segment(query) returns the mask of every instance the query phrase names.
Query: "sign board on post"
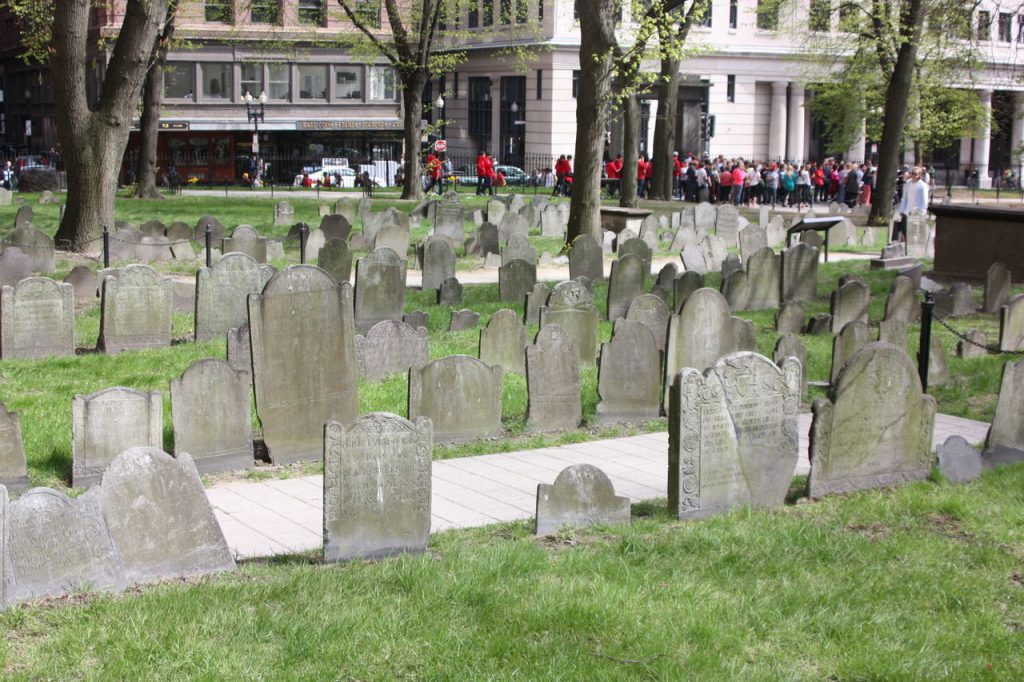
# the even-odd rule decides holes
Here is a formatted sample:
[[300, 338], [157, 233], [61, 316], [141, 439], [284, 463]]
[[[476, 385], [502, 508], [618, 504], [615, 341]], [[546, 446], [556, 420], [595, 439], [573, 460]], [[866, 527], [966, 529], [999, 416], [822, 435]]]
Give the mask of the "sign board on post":
[[445, 152], [447, 147], [446, 140], [441, 139], [434, 141], [434, 150], [437, 152]]

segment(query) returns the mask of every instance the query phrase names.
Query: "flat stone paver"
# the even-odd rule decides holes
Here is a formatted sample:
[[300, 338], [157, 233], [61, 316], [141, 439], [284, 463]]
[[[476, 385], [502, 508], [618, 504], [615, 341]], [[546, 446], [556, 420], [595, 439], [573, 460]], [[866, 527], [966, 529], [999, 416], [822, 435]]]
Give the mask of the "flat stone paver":
[[[623, 438], [574, 444], [565, 446], [436, 461], [432, 465], [432, 532], [488, 525], [500, 522], [532, 518], [535, 512], [537, 483], [552, 483], [559, 472], [570, 464], [589, 463], [600, 467], [612, 481], [618, 494], [629, 496], [633, 502], [667, 497], [668, 435], [666, 431]], [[270, 556], [317, 549], [322, 546], [322, 475], [253, 482], [240, 481], [211, 486], [206, 492], [232, 552], [239, 558]], [[973, 444], [983, 443], [989, 424], [946, 415], [937, 415], [933, 441], [936, 446], [952, 435], [960, 435]], [[808, 449], [811, 414], [800, 414], [800, 454], [795, 474], [802, 475], [809, 473]]]

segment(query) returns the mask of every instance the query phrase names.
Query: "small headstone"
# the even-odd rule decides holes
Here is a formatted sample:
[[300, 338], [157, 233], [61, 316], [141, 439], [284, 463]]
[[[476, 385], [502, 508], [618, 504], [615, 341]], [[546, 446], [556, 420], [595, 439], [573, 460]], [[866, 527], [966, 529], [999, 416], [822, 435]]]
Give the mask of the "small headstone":
[[699, 202], [695, 209], [695, 222], [697, 229], [703, 233], [706, 233], [714, 229], [717, 221], [717, 212], [715, 206], [706, 202]]
[[578, 428], [582, 415], [578, 352], [569, 336], [557, 324], [543, 326], [538, 333], [535, 344], [526, 346], [526, 373], [528, 401], [526, 419], [527, 430], [540, 431]]
[[702, 235], [689, 225], [680, 225], [674, 234], [670, 248], [671, 251], [681, 252], [690, 247], [699, 246]]
[[772, 217], [766, 228], [766, 237], [767, 245], [773, 249], [782, 246], [786, 240], [786, 229], [784, 219], [780, 214]]
[[239, 327], [248, 321], [248, 295], [261, 292], [274, 272], [272, 266], [260, 265], [245, 253], [227, 253], [210, 268], [201, 268], [196, 272], [195, 287], [195, 341], [205, 341], [220, 337], [230, 329]]
[[290, 225], [294, 219], [294, 209], [287, 201], [280, 201], [274, 205], [273, 222], [273, 226], [279, 226]]
[[1008, 449], [1024, 453], [1024, 419], [1020, 419], [1024, 411], [1024, 359], [1014, 361], [1009, 361], [1004, 364], [994, 416], [985, 441], [986, 450]]
[[533, 289], [526, 297], [524, 320], [526, 324], [539, 324], [541, 308], [547, 304], [550, 293], [549, 287], [544, 282], [539, 282], [534, 285]]
[[863, 347], [871, 343], [870, 330], [865, 322], [858, 321], [851, 321], [833, 338], [833, 349], [830, 381], [834, 384], [846, 362]]
[[229, 329], [226, 333], [226, 360], [233, 370], [245, 377], [247, 396], [250, 391], [252, 384], [252, 359], [250, 341], [249, 324], [246, 323], [237, 328]]
[[907, 220], [906, 243], [907, 256], [913, 258], [926, 258], [929, 233], [929, 224], [926, 216], [918, 215], [910, 215]]
[[141, 236], [156, 237], [161, 237], [165, 235], [167, 227], [162, 221], [154, 219], [145, 222], [140, 225], [139, 229]]
[[0, 187], [0, 206], [9, 206], [13, 205], [13, 193], [8, 189]]
[[531, 291], [537, 280], [536, 267], [534, 263], [516, 259], [501, 266], [498, 273], [499, 291], [499, 300], [503, 302], [510, 302], [518, 304], [524, 303], [526, 295]]
[[612, 262], [608, 288], [608, 320], [612, 322], [624, 316], [631, 303], [644, 292], [644, 263], [638, 255], [625, 255]]
[[982, 312], [1000, 314], [1001, 308], [1009, 301], [1011, 282], [1011, 275], [1003, 262], [994, 262], [989, 267], [986, 273]]
[[730, 204], [723, 204], [718, 207], [716, 223], [715, 224], [715, 235], [724, 242], [727, 247], [735, 247], [738, 243], [739, 215], [737, 209]]
[[748, 295], [746, 303], [746, 310], [760, 310], [776, 308], [780, 302], [779, 297], [781, 286], [781, 258], [768, 247], [764, 247], [755, 252], [747, 261], [747, 267]]
[[27, 465], [20, 425], [20, 419], [18, 413], [7, 409], [4, 404], [0, 402], [0, 486], [4, 486], [12, 492], [20, 492], [28, 486]]
[[803, 232], [800, 236], [799, 243], [802, 243], [806, 245], [820, 250], [824, 244], [824, 240], [820, 232], [812, 230]]
[[322, 217], [319, 229], [323, 234], [326, 241], [333, 239], [338, 239], [347, 241], [352, 231], [352, 224], [344, 215], [326, 215]]
[[374, 213], [368, 212], [362, 214], [363, 229], [362, 233], [365, 241], [372, 245], [380, 231], [388, 227], [396, 227], [401, 228], [403, 232], [407, 233], [411, 231], [410, 216], [392, 207], [383, 211]]
[[505, 203], [496, 199], [490, 199], [486, 205], [486, 215], [487, 221], [495, 225], [499, 225], [508, 210]]
[[529, 227], [524, 218], [518, 214], [509, 212], [504, 215], [498, 224], [499, 236], [499, 240], [503, 242], [508, 240], [514, 235], [519, 235], [524, 237], [528, 236], [529, 231]]
[[833, 291], [831, 298], [831, 329], [835, 334], [845, 327], [849, 322], [858, 321], [866, 324], [868, 320], [868, 308], [870, 301], [870, 292], [867, 286], [858, 281], [849, 281]]
[[410, 241], [410, 232], [408, 227], [397, 225], [386, 225], [379, 230], [376, 235], [374, 241], [374, 250], [386, 248], [392, 250], [402, 258], [405, 258], [409, 251]]
[[706, 272], [721, 272], [723, 263], [729, 255], [724, 241], [718, 235], [707, 235], [702, 239], [701, 246], [705, 256]]
[[536, 263], [537, 259], [536, 255], [536, 251], [526, 236], [519, 234], [514, 234], [508, 238], [505, 248], [501, 249], [502, 266], [516, 259], [527, 261], [529, 263]]
[[593, 364], [596, 359], [598, 346], [598, 331], [599, 313], [594, 304], [593, 294], [588, 287], [579, 281], [573, 280], [559, 283], [555, 286], [548, 299], [547, 305], [540, 309], [540, 325], [557, 324], [569, 335], [579, 352], [580, 362], [586, 364]]
[[34, 219], [34, 213], [32, 207], [27, 204], [23, 204], [18, 209], [15, 215], [14, 226], [15, 230], [27, 226], [32, 226]]
[[423, 328], [424, 329], [429, 329], [429, 315], [424, 311], [412, 311], [405, 314], [402, 321], [406, 324], [415, 329]]
[[192, 457], [199, 472], [205, 474], [248, 469], [254, 466], [250, 403], [249, 372], [239, 374], [227, 362], [211, 357], [194, 362], [180, 377], [171, 380], [170, 388], [175, 450], [175, 454], [187, 453]]
[[461, 244], [464, 238], [465, 208], [457, 197], [446, 197], [436, 204], [433, 228], [433, 235], [447, 239], [453, 246]]
[[988, 341], [987, 335], [983, 331], [975, 329], [969, 329], [964, 332], [965, 339], [958, 340], [957, 347], [957, 356], [965, 359], [988, 356], [988, 351], [986, 348]]
[[54, 262], [55, 258], [54, 240], [47, 234], [29, 224], [18, 227], [6, 236], [3, 241], [3, 248], [16, 247], [30, 259], [32, 273], [51, 273], [55, 268]]
[[381, 320], [400, 320], [404, 309], [405, 295], [406, 263], [395, 251], [386, 248], [375, 250], [357, 261], [356, 266], [354, 304], [356, 329], [367, 330]]
[[454, 332], [475, 329], [479, 324], [480, 314], [468, 309], [461, 309], [463, 310], [453, 311], [450, 318], [449, 331]]
[[555, 205], [548, 205], [543, 208], [540, 215], [541, 225], [541, 233], [543, 237], [563, 238], [565, 233], [565, 227], [562, 221], [557, 208]]
[[928, 371], [928, 383], [929, 387], [938, 386], [948, 383], [950, 377], [947, 359], [942, 342], [938, 335], [933, 334], [930, 338], [930, 347]]
[[490, 366], [500, 366], [507, 372], [512, 372], [522, 375], [526, 373], [524, 349], [529, 345], [529, 335], [527, 329], [515, 311], [508, 309], [502, 309], [494, 313], [485, 328], [480, 331], [478, 354], [480, 360]]
[[1024, 350], [1024, 294], [1019, 294], [1010, 299], [1002, 308], [1000, 318], [999, 343], [999, 351], [1017, 351]]
[[726, 300], [731, 310], [747, 310], [747, 304], [750, 292], [748, 279], [746, 271], [741, 270], [732, 270], [727, 276], [723, 274], [722, 283], [722, 293]]
[[347, 241], [341, 238], [334, 237], [328, 239], [318, 252], [317, 259], [318, 266], [333, 277], [337, 283], [348, 282], [351, 277], [351, 271], [353, 259], [351, 249]]
[[961, 317], [974, 314], [976, 310], [973, 291], [969, 284], [962, 282], [954, 282], [949, 290], [943, 289], [934, 294], [935, 305], [934, 314], [941, 319], [952, 317]]
[[723, 261], [720, 262], [721, 267], [720, 269], [723, 281], [729, 278], [733, 273], [744, 271], [744, 265], [737, 254], [728, 254]]
[[907, 323], [901, 320], [884, 320], [879, 323], [879, 333], [878, 340], [884, 342], [891, 344], [906, 350], [908, 334]]
[[121, 453], [130, 448], [138, 446], [160, 447], [162, 443], [162, 395], [158, 392], [144, 393], [130, 388], [113, 387], [84, 396], [78, 395], [73, 397], [72, 452], [73, 465], [72, 487], [87, 487], [97, 483], [108, 465]]
[[691, 272], [700, 275], [707, 274], [707, 263], [703, 249], [699, 244], [688, 245], [682, 250], [681, 257], [686, 272]]
[[354, 226], [358, 212], [359, 203], [354, 197], [344, 197], [339, 199], [334, 203], [333, 210], [334, 214], [343, 216], [347, 220], [349, 224]]
[[775, 320], [775, 331], [780, 334], [785, 334], [789, 333], [798, 334], [804, 330], [805, 313], [803, 307], [800, 303], [790, 302], [788, 303], [783, 303], [780, 308]]
[[429, 360], [427, 333], [426, 327], [414, 328], [403, 322], [390, 320], [377, 322], [365, 335], [355, 335], [355, 348], [361, 377], [368, 380], [377, 380], [393, 374], [406, 373], [410, 369], [421, 369]]
[[667, 306], [662, 299], [652, 294], [644, 294], [635, 298], [629, 306], [624, 319], [642, 324], [652, 332], [659, 352], [664, 353], [666, 349], [668, 325], [671, 314]]
[[758, 349], [756, 333], [753, 321], [733, 316], [732, 319], [734, 346], [734, 351], [742, 351], [757, 352]]
[[443, 306], [452, 306], [461, 305], [463, 301], [463, 286], [454, 275], [442, 281], [438, 291], [437, 304]]
[[678, 313], [682, 308], [686, 301], [692, 293], [704, 287], [704, 280], [703, 275], [696, 272], [688, 271], [680, 274], [675, 281], [674, 286], [674, 300], [675, 312]]
[[234, 230], [231, 237], [222, 240], [222, 253], [238, 252], [246, 254], [258, 263], [267, 263], [267, 239], [259, 235], [253, 227], [248, 225], [239, 225]]
[[630, 498], [616, 495], [611, 481], [601, 469], [589, 464], [576, 464], [563, 469], [557, 477], [553, 485], [538, 484], [534, 535], [541, 536], [555, 533], [564, 527], [585, 528], [598, 524], [611, 525], [629, 524], [631, 511]]
[[932, 464], [932, 439], [935, 416], [935, 399], [922, 392], [915, 364], [903, 349], [883, 343], [873, 343], [864, 347], [849, 359], [830, 391], [828, 399], [820, 398], [814, 401], [810, 441], [810, 475], [808, 481], [808, 495], [815, 497], [926, 479], [930, 475]]
[[947, 438], [945, 442], [937, 447], [938, 469], [943, 476], [952, 483], [967, 483], [979, 478], [982, 469], [981, 454], [962, 437], [958, 435], [954, 435]]
[[479, 229], [478, 234], [479, 256], [486, 258], [489, 255], [499, 255], [499, 241], [498, 228], [494, 225], [490, 223], [484, 223]]
[[172, 281], [159, 275], [148, 265], [129, 265], [122, 270], [117, 278], [106, 276], [103, 281], [100, 330], [97, 347], [102, 353], [115, 354], [123, 351], [170, 346], [172, 333]]
[[904, 276], [897, 276], [894, 280], [886, 304], [884, 320], [899, 320], [909, 324], [917, 320], [920, 307], [918, 303], [916, 289], [912, 280]]
[[920, 289], [925, 269], [923, 264], [919, 263], [911, 267], [903, 269], [898, 271], [897, 276], [903, 276], [908, 278], [912, 281], [915, 290]]
[[160, 262], [174, 259], [170, 244], [170, 240], [162, 236], [157, 237], [143, 236], [134, 247], [135, 257], [140, 263]]
[[811, 335], [824, 335], [831, 334], [831, 315], [828, 313], [816, 313], [808, 321], [806, 330], [806, 334]]
[[800, 338], [796, 333], [790, 332], [786, 332], [778, 339], [774, 348], [773, 359], [776, 365], [782, 366], [785, 359], [791, 357], [795, 358], [799, 361], [801, 369], [800, 386], [800, 395], [803, 396], [807, 394], [807, 381], [806, 350], [804, 345]]
[[610, 422], [638, 422], [657, 418], [660, 412], [662, 371], [660, 356], [656, 340], [649, 327], [626, 318], [615, 323], [611, 340], [602, 344], [598, 375], [598, 388], [599, 402], [596, 409], [596, 418], [599, 423]]
[[813, 301], [817, 294], [818, 270], [818, 263], [819, 253], [818, 249], [801, 242], [783, 251], [781, 255], [782, 259], [782, 301], [787, 302], [793, 301], [804, 303]]
[[451, 243], [445, 238], [437, 235], [426, 238], [422, 246], [422, 268], [421, 289], [426, 290], [438, 290], [444, 281], [455, 276], [456, 259]]
[[75, 355], [74, 324], [74, 297], [71, 285], [59, 283], [46, 277], [30, 277], [22, 280], [13, 287], [4, 285], [0, 297], [0, 359], [33, 359], [46, 357]]
[[196, 224], [193, 233], [193, 239], [201, 244], [205, 242], [206, 227], [210, 227], [212, 244], [218, 244], [224, 237], [224, 228], [218, 219], [209, 215], [201, 217]]
[[759, 250], [768, 247], [766, 230], [756, 225], [750, 225], [739, 233], [739, 238], [740, 258], [744, 264]]
[[435, 360], [419, 370], [410, 370], [408, 410], [411, 419], [422, 416], [428, 417], [433, 422], [435, 442], [441, 443], [492, 437], [501, 434], [502, 367], [491, 367], [478, 359], [462, 355], [454, 355]]
[[600, 280], [604, 278], [603, 265], [603, 253], [599, 244], [589, 235], [581, 235], [575, 239], [569, 252], [569, 279], [575, 279], [579, 276], [586, 276], [591, 282]]

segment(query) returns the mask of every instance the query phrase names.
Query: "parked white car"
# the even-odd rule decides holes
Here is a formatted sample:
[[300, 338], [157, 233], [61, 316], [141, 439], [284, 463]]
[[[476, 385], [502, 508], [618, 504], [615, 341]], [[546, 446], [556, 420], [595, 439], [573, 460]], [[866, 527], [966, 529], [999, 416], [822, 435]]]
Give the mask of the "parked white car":
[[304, 173], [297, 174], [294, 179], [293, 186], [302, 188], [304, 180], [304, 176], [308, 175], [313, 185], [325, 185], [324, 178], [330, 176], [329, 186], [335, 187], [350, 188], [355, 187], [356, 172], [352, 168], [342, 166], [332, 167], [328, 167], [320, 168]]

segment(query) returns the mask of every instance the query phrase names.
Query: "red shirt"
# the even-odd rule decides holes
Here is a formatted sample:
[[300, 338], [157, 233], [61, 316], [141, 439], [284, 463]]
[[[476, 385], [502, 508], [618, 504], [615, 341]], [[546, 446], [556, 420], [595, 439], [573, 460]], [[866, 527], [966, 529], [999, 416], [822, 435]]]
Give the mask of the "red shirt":
[[615, 161], [613, 160], [606, 163], [606, 174], [609, 179], [619, 179], [619, 169], [616, 165]]
[[482, 154], [477, 157], [476, 165], [477, 175], [481, 177], [487, 177], [488, 175], [487, 171], [489, 164], [488, 157], [484, 154]]
[[440, 179], [442, 175], [442, 165], [440, 160], [431, 152], [426, 159], [426, 167], [432, 179]]
[[570, 172], [571, 172], [571, 166], [567, 159], [560, 159], [556, 161], [554, 169], [556, 176], [562, 176]]
[[723, 170], [720, 174], [720, 182], [721, 186], [728, 187], [733, 184], [733, 177], [731, 171]]
[[732, 171], [732, 185], [743, 185], [746, 178], [746, 172], [740, 167], [738, 167]]
[[673, 175], [677, 177], [681, 175], [681, 172], [684, 165], [677, 156], [674, 158], [673, 171]]

